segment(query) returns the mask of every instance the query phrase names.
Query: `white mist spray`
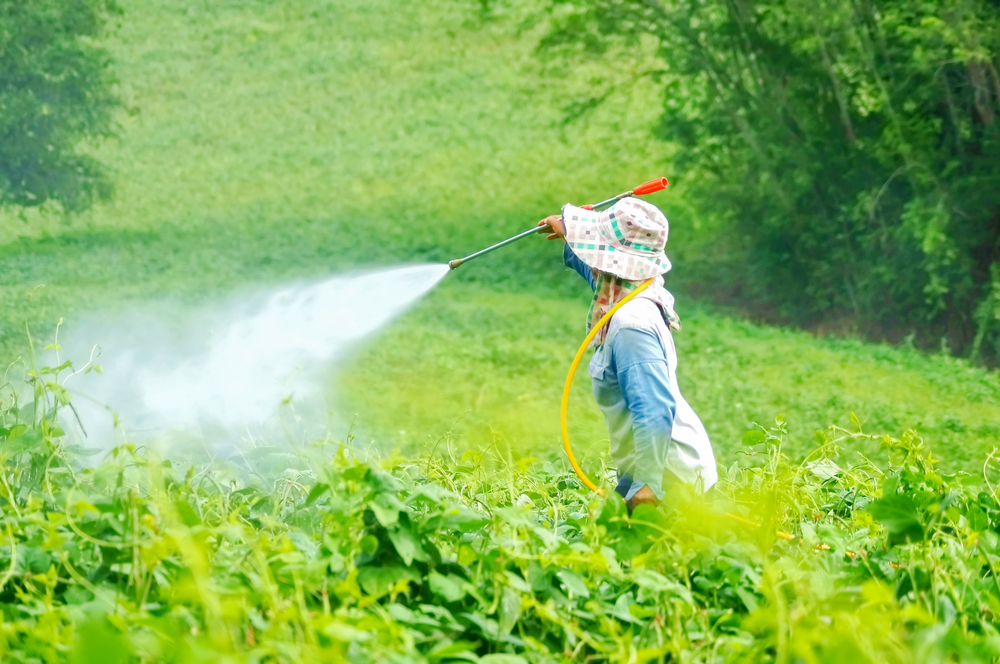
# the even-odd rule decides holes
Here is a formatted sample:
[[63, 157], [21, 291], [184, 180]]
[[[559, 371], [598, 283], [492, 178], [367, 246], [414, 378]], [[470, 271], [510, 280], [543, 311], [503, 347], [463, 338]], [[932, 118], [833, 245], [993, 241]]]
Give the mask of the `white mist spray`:
[[[199, 439], [212, 449], [250, 435], [272, 435], [288, 425], [278, 428], [280, 408], [311, 412], [314, 426], [324, 411], [321, 379], [352, 347], [370, 340], [375, 332], [429, 291], [448, 271], [447, 265], [420, 265], [387, 270], [350, 274], [318, 282], [296, 284], [243, 297], [236, 301], [194, 308], [163, 305], [132, 310], [112, 320], [86, 321], [69, 328], [71, 358], [88, 357], [92, 346], [98, 346], [103, 373], [77, 376], [67, 386], [75, 393], [74, 402], [86, 429], [88, 446], [106, 447], [126, 434], [132, 442]], [[121, 427], [115, 431], [112, 412], [120, 418]]]

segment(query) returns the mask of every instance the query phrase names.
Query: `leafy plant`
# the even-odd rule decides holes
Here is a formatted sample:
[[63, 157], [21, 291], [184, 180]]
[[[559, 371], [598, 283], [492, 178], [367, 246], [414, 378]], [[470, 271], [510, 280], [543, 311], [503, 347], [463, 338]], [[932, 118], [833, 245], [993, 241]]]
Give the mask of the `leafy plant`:
[[3, 73], [3, 84], [0, 88], [0, 202], [32, 207], [53, 199], [69, 209], [79, 209], [98, 197], [105, 197], [111, 192], [102, 165], [94, 159], [77, 151], [78, 144], [84, 139], [108, 136], [112, 128], [112, 114], [119, 104], [113, 89], [114, 80], [107, 53], [93, 41], [102, 35], [109, 15], [118, 11], [115, 0], [1, 0], [0, 5], [0, 69]]
[[304, 448], [259, 447], [239, 462], [179, 463], [123, 443], [95, 467], [80, 467], [58, 421], [68, 404], [57, 387], [68, 366], [28, 373], [32, 404], [19, 407], [14, 386], [8, 386], [2, 416], [0, 496], [4, 531], [0, 548], [0, 653], [5, 661], [268, 662], [318, 661], [463, 662], [507, 663], [571, 661], [881, 661], [995, 661], [1000, 655], [1000, 638], [993, 623], [1000, 607], [1000, 504], [987, 483], [984, 491], [970, 477], [941, 474], [919, 438], [910, 433], [899, 439], [834, 428], [818, 433], [810, 455], [796, 463], [783, 453], [787, 432], [783, 419], [746, 437], [745, 454], [724, 472], [718, 488], [702, 498], [677, 487], [661, 509], [642, 506], [630, 516], [617, 496], [605, 500], [584, 491], [562, 463], [530, 460], [514, 463], [486, 450], [455, 457], [445, 441], [442, 454], [414, 458], [360, 459], [347, 442], [320, 441]]

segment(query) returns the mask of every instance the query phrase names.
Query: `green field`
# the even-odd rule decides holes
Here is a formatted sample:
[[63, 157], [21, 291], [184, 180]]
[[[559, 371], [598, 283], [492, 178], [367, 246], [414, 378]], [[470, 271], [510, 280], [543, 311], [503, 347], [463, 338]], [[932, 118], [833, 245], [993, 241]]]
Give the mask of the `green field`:
[[[9, 213], [3, 219], [4, 348], [9, 356], [24, 346], [24, 319], [43, 337], [58, 319], [95, 308], [114, 308], [166, 293], [194, 299], [247, 283], [272, 284], [286, 278], [336, 273], [355, 266], [451, 258], [520, 229], [566, 200], [601, 196], [658, 172], [670, 173], [670, 148], [646, 136], [656, 105], [635, 111], [639, 90], [587, 123], [561, 127], [560, 98], [580, 82], [543, 72], [531, 57], [531, 40], [469, 23], [474, 13], [458, 4], [439, 3], [401, 17], [386, 3], [338, 3], [306, 10], [268, 4], [154, 4], [130, 5], [111, 45], [131, 113], [123, 116], [121, 138], [93, 150], [115, 170], [116, 200], [77, 218], [28, 213], [26, 222]], [[394, 399], [348, 399], [365, 425], [435, 436], [462, 413], [525, 446], [549, 439], [563, 372], [580, 336], [586, 295], [574, 276], [558, 267], [558, 250], [539, 241], [510, 248], [459, 271], [412, 316], [370, 346], [348, 378], [352, 394], [392, 394]], [[735, 322], [684, 301], [678, 305], [687, 325], [678, 337], [686, 390], [724, 449], [751, 423], [782, 413], [804, 431], [846, 421], [851, 411], [878, 429], [919, 428], [949, 458], [976, 458], [998, 436], [998, 380], [953, 361], [853, 343], [832, 343]], [[602, 158], [612, 140], [628, 140], [628, 161]], [[672, 243], [681, 251], [693, 231], [675, 220]], [[677, 193], [655, 196], [671, 217]], [[591, 410], [580, 408], [578, 416], [596, 422]]]
[[[804, 333], [758, 326], [725, 316], [708, 307], [692, 305], [681, 309], [685, 328], [675, 336], [681, 360], [681, 388], [703, 418], [717, 448], [720, 463], [728, 465], [736, 459], [742, 435], [756, 423], [767, 425], [778, 415], [784, 415], [793, 436], [790, 452], [805, 453], [815, 431], [833, 423], [855, 431], [850, 414], [855, 413], [865, 432], [900, 434], [908, 428], [916, 429], [948, 468], [980, 471], [984, 457], [1000, 439], [998, 404], [1000, 394], [995, 377], [946, 357], [926, 357], [914, 352], [848, 341], [818, 340]], [[449, 432], [472, 447], [487, 445], [497, 437], [514, 449], [531, 449], [534, 456], [559, 448], [558, 407], [568, 365], [577, 346], [587, 305], [584, 300], [556, 300], [535, 294], [497, 293], [488, 288], [445, 285], [361, 354], [347, 375], [339, 378], [359, 414], [359, 427], [375, 422], [382, 439], [433, 447], [441, 436]], [[590, 396], [586, 373], [580, 370], [571, 407], [570, 433], [578, 449], [597, 456], [606, 442], [603, 421]]]
[[[1000, 443], [1000, 376], [950, 356], [753, 324], [732, 311], [686, 295], [684, 266], [698, 259], [705, 223], [685, 199], [685, 174], [671, 168], [676, 147], [650, 138], [663, 99], [651, 78], [619, 89], [584, 119], [566, 123], [566, 108], [593, 84], [638, 70], [650, 55], [643, 49], [570, 67], [541, 61], [534, 50], [544, 26], [520, 22], [520, 13], [482, 23], [477, 2], [358, 0], [118, 0], [124, 11], [108, 42], [125, 104], [118, 138], [84, 147], [112, 169], [116, 195], [82, 214], [64, 217], [57, 208], [0, 211], [0, 352], [7, 365], [28, 358], [27, 330], [47, 344], [61, 318], [69, 338], [77, 321], [157, 303], [204, 306], [287, 283], [380, 266], [447, 261], [523, 229], [567, 202], [593, 202], [662, 173], [674, 184], [651, 198], [671, 219], [672, 282], [684, 328], [676, 335], [682, 389], [711, 434], [721, 468], [719, 486], [705, 499], [678, 487], [661, 508], [642, 506], [629, 516], [622, 501], [587, 493], [560, 453], [558, 406], [566, 371], [584, 332], [589, 293], [576, 275], [561, 267], [559, 245], [530, 239], [463, 267], [325, 376], [335, 421], [354, 427], [296, 449], [264, 439], [238, 459], [205, 461], [182, 449], [166, 461], [142, 444], [83, 460], [60, 426], [68, 420], [57, 375], [31, 381], [36, 403], [17, 385], [0, 385], [0, 656], [2, 662], [310, 664], [314, 662], [545, 664], [560, 662], [997, 662], [1000, 655], [1000, 506], [996, 493], [998, 462], [987, 455]], [[570, 406], [570, 434], [591, 476], [608, 478], [605, 429], [581, 370]]]
[[[390, 2], [320, 3], [125, 3], [122, 21], [109, 42], [129, 112], [122, 114], [120, 137], [89, 149], [114, 169], [114, 200], [73, 218], [49, 209], [0, 216], [0, 299], [6, 312], [0, 330], [8, 362], [24, 351], [26, 322], [38, 338], [50, 336], [57, 320], [97, 310], [112, 311], [161, 296], [195, 303], [242, 288], [342, 272], [353, 267], [448, 260], [519, 230], [566, 202], [596, 199], [663, 172], [676, 184], [651, 198], [673, 219], [671, 242], [677, 278], [683, 279], [685, 252], [697, 249], [698, 218], [683, 200], [684, 174], [671, 172], [671, 148], [648, 135], [657, 113], [653, 84], [620, 91], [584, 121], [564, 124], [563, 110], [600, 70], [593, 62], [572, 71], [538, 64], [532, 32], [518, 33], [503, 23], [479, 24], [470, 5], [436, 1], [399, 13]], [[575, 276], [559, 266], [558, 248], [539, 240], [520, 243], [460, 269], [404, 319], [360, 350], [345, 375], [330, 375], [330, 385], [342, 418], [357, 416], [357, 432], [383, 446], [431, 444], [449, 430], [473, 448], [498, 438], [513, 448], [554, 455], [558, 449], [557, 406], [564, 374], [582, 332], [587, 295]], [[683, 388], [713, 436], [723, 464], [730, 464], [744, 430], [784, 413], [799, 440], [832, 423], [849, 426], [852, 411], [869, 430], [895, 434], [916, 428], [949, 467], [973, 469], [1000, 438], [1000, 379], [957, 360], [857, 342], [816, 339], [800, 333], [752, 325], [686, 297], [680, 289], [678, 308], [686, 327], [677, 335]], [[581, 379], [573, 406], [572, 431], [582, 450], [599, 452], [604, 431]]]

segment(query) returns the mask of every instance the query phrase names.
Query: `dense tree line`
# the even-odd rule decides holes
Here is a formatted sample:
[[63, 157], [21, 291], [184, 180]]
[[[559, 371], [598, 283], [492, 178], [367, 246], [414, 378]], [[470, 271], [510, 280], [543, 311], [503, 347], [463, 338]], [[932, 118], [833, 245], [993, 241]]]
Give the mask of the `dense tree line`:
[[110, 192], [102, 164], [78, 150], [81, 139], [108, 135], [112, 129], [112, 113], [119, 103], [113, 90], [114, 80], [107, 53], [94, 40], [103, 33], [109, 16], [118, 11], [113, 0], [0, 0], [0, 203], [30, 206], [56, 199], [67, 209], [77, 209]]
[[548, 0], [553, 28], [544, 43], [575, 55], [600, 54], [644, 39], [655, 41], [664, 93], [660, 136], [682, 145], [677, 162], [700, 213], [713, 217], [724, 230], [703, 267], [702, 283], [732, 295], [748, 306], [764, 305], [799, 323], [838, 319], [877, 338], [897, 339], [914, 331], [926, 345], [946, 339], [953, 351], [996, 362], [1000, 357], [1000, 8], [998, 0]]

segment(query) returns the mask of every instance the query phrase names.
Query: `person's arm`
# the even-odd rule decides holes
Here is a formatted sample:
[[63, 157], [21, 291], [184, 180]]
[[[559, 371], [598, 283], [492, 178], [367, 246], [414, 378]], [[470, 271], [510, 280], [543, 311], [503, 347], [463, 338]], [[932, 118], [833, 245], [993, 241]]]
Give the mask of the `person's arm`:
[[596, 281], [592, 269], [587, 265], [570, 249], [568, 244], [564, 244], [563, 253], [563, 261], [566, 266], [574, 270], [586, 281], [592, 290], [596, 290]]
[[626, 405], [632, 416], [635, 457], [635, 468], [632, 484], [625, 498], [629, 500], [644, 486], [648, 486], [659, 500], [664, 496], [662, 481], [671, 442], [671, 434], [677, 409], [676, 400], [671, 391], [668, 366], [659, 340], [652, 332], [630, 328], [621, 328], [613, 339], [612, 350], [618, 379]]
[[[596, 290], [596, 281], [592, 269], [576, 256], [569, 247], [568, 244], [564, 244], [563, 253], [563, 264], [574, 270], [586, 281], [592, 290]], [[547, 227], [548, 233], [547, 240], [563, 239], [565, 242], [565, 231], [561, 215], [552, 215], [538, 222], [539, 227]]]

